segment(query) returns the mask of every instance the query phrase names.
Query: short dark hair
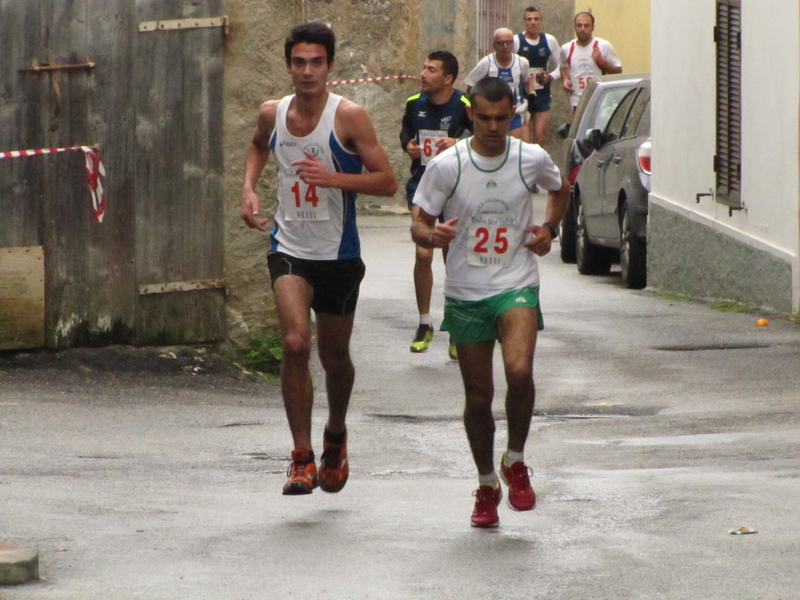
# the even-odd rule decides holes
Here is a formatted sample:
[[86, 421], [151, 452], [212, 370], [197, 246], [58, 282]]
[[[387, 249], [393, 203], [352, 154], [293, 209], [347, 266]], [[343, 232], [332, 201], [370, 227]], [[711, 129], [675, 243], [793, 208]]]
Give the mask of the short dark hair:
[[459, 64], [457, 58], [451, 53], [447, 51], [432, 51], [426, 59], [439, 61], [441, 62], [444, 75], [452, 75], [454, 81], [457, 79], [459, 71]]
[[324, 46], [327, 53], [327, 62], [329, 66], [334, 61], [336, 39], [333, 30], [325, 24], [312, 22], [295, 26], [291, 31], [289, 37], [286, 38], [284, 47], [286, 62], [290, 61], [292, 49], [300, 43], [317, 44]]
[[537, 8], [533, 6], [530, 6], [525, 9], [524, 14], [526, 14], [532, 12], [539, 12], [541, 15], [541, 11]]
[[514, 106], [514, 98], [508, 83], [497, 77], [491, 77], [487, 76], [479, 80], [471, 89], [468, 98], [473, 107], [475, 104], [475, 99], [479, 96], [490, 102], [501, 102], [504, 98], [508, 99], [510, 108]]
[[577, 17], [583, 15], [587, 15], [590, 17], [592, 25], [594, 26], [595, 24], [595, 19], [594, 15], [590, 12], [586, 11], [582, 11], [582, 12], [577, 13], [574, 19], [574, 23], [576, 23], [577, 19]]

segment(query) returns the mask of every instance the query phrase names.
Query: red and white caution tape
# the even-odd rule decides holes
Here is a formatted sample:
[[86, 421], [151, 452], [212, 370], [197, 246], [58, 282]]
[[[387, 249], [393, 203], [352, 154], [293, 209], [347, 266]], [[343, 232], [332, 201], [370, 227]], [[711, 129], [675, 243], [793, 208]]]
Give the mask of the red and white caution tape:
[[93, 205], [93, 213], [97, 222], [102, 222], [106, 206], [105, 197], [101, 181], [101, 177], [105, 177], [106, 173], [98, 153], [90, 148], [86, 147], [81, 147], [84, 152], [87, 178]]
[[343, 80], [333, 81], [327, 82], [327, 85], [336, 85], [345, 84], [364, 83], [393, 80], [418, 79], [416, 76], [400, 75], [396, 75], [392, 76], [388, 76], [364, 78]]
[[88, 146], [73, 146], [73, 147], [24, 150], [0, 152], [0, 159], [32, 156], [79, 150], [84, 152], [87, 178], [93, 205], [93, 214], [96, 221], [102, 222], [106, 206], [105, 196], [100, 178], [106, 175], [104, 167], [97, 152]]

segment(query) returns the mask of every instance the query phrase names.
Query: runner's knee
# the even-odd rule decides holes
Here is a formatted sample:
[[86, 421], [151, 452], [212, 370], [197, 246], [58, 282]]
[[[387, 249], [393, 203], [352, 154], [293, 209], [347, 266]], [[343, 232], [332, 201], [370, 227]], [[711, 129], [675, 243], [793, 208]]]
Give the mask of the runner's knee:
[[283, 340], [283, 359], [289, 361], [299, 361], [303, 360], [307, 362], [310, 356], [311, 346], [311, 342], [309, 338], [301, 333], [294, 333], [290, 332], [285, 334]]

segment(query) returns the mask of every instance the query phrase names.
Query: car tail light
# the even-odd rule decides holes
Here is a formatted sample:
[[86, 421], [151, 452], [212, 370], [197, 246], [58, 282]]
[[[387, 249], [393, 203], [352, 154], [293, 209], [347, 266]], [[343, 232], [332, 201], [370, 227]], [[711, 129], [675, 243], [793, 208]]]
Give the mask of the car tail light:
[[578, 164], [572, 171], [569, 176], [569, 182], [571, 185], [575, 185], [574, 184], [579, 172], [582, 165]]
[[641, 144], [637, 150], [637, 157], [639, 169], [647, 175], [651, 175], [651, 142], [649, 139]]

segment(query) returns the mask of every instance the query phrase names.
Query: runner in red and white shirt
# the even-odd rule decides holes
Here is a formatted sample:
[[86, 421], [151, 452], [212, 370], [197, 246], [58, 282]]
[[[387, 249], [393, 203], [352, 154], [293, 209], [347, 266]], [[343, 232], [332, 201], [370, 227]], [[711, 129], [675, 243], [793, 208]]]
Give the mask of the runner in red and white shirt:
[[593, 36], [595, 20], [593, 14], [586, 12], [580, 12], [575, 16], [574, 25], [577, 38], [561, 46], [561, 73], [563, 89], [570, 95], [571, 106], [574, 111], [583, 92], [591, 80], [602, 75], [622, 73], [622, 64], [613, 47], [608, 41]]

